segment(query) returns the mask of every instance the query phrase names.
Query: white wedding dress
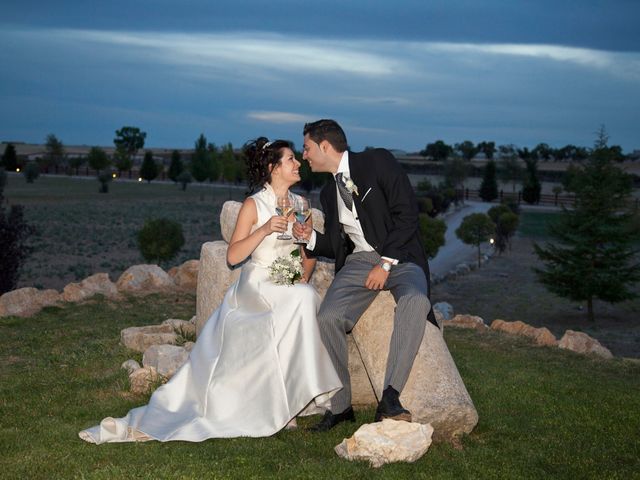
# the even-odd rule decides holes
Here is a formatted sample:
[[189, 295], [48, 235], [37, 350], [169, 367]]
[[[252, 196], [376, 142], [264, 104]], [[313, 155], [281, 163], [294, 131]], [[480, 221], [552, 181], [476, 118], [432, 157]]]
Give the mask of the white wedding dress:
[[[319, 297], [312, 286], [305, 284], [286, 286], [274, 284], [269, 278], [268, 267], [276, 257], [289, 254], [296, 247], [291, 240], [278, 240], [273, 232], [261, 242], [242, 269], [239, 279], [229, 288], [219, 308], [211, 315], [200, 334], [188, 360], [169, 381], [154, 392], [147, 406], [132, 409], [124, 418], [106, 418], [100, 424], [78, 433], [82, 439], [92, 443], [156, 440], [163, 441], [179, 440], [198, 442], [209, 438], [270, 436], [285, 427], [290, 420], [303, 411], [317, 413], [314, 404], [328, 409], [330, 397], [342, 386], [320, 337], [316, 319]], [[257, 206], [258, 220], [255, 228], [265, 223], [275, 212], [275, 193], [267, 184], [264, 189], [252, 196]]]

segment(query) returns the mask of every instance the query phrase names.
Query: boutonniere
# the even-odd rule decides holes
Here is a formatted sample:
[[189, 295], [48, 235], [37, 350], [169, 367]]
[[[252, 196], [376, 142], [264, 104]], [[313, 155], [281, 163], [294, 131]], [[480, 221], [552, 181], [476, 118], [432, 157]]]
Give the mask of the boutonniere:
[[354, 194], [357, 196], [359, 195], [357, 186], [350, 177], [343, 177], [344, 184], [347, 190], [350, 194]]

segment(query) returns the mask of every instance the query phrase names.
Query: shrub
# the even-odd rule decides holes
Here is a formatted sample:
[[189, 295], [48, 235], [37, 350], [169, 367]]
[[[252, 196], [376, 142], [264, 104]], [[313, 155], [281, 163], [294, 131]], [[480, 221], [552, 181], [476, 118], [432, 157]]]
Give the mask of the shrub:
[[137, 237], [139, 250], [146, 261], [159, 263], [173, 259], [185, 243], [181, 225], [174, 221], [164, 218], [147, 220], [143, 227], [138, 233]]
[[34, 180], [39, 177], [40, 170], [38, 165], [34, 162], [29, 162], [24, 166], [23, 174], [25, 178], [27, 183], [34, 183]]
[[109, 189], [109, 185], [108, 185], [112, 180], [112, 173], [107, 171], [100, 173], [97, 178], [100, 183], [99, 193], [108, 193]]
[[176, 178], [176, 181], [180, 183], [183, 191], [186, 191], [187, 185], [192, 182], [192, 177], [191, 173], [187, 170], [183, 170]]
[[463, 243], [476, 246], [478, 255], [478, 268], [481, 264], [481, 251], [480, 247], [481, 243], [488, 241], [495, 232], [495, 225], [489, 216], [483, 213], [475, 213], [464, 217], [464, 218], [460, 226], [455, 230], [456, 235]]
[[491, 219], [495, 223], [497, 223], [500, 216], [505, 213], [513, 213], [511, 209], [505, 204], [501, 204], [490, 208], [487, 212], [487, 214]]
[[432, 198], [424, 197], [418, 197], [417, 199], [418, 209], [421, 214], [426, 214], [430, 215], [432, 213], [433, 209], [433, 203], [431, 199]]
[[494, 245], [497, 251], [501, 253], [505, 251], [508, 246], [509, 248], [511, 244], [511, 240], [517, 229], [519, 221], [519, 216], [510, 211], [502, 212], [495, 221], [496, 225], [496, 236]]
[[429, 215], [421, 214], [419, 217], [419, 223], [421, 239], [426, 253], [429, 258], [434, 258], [439, 250], [445, 243], [445, 235], [447, 228], [445, 221], [438, 219], [431, 218]]

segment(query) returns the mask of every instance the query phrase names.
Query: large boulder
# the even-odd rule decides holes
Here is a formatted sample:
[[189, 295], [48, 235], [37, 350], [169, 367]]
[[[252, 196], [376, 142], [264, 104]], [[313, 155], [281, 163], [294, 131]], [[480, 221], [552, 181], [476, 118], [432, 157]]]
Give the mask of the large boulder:
[[223, 241], [206, 242], [201, 246], [200, 264], [197, 283], [196, 328], [197, 335], [201, 331], [209, 317], [220, 304], [228, 288], [238, 277], [240, 272], [240, 268], [230, 268], [226, 260], [226, 255], [228, 244]]
[[179, 266], [171, 268], [168, 272], [169, 277], [171, 277], [178, 288], [182, 290], [195, 293], [197, 286], [197, 281], [199, 265], [199, 260], [189, 260]]
[[80, 302], [97, 294], [101, 294], [109, 298], [116, 298], [118, 294], [117, 286], [110, 280], [108, 273], [98, 273], [84, 279], [78, 283], [71, 283], [64, 287], [62, 295], [62, 299], [67, 302]]
[[[401, 394], [401, 400], [404, 406], [411, 411], [413, 422], [430, 423], [434, 429], [434, 440], [455, 442], [459, 436], [471, 432], [478, 420], [477, 412], [461, 378], [444, 340], [441, 330], [427, 321], [424, 336], [406, 385]], [[390, 292], [384, 290], [377, 297], [353, 329], [352, 334], [377, 397], [381, 398], [391, 335], [393, 328], [395, 302]]]
[[221, 234], [224, 242], [229, 243], [231, 239], [242, 203], [240, 202], [229, 200], [224, 203], [221, 211], [220, 218]]
[[175, 288], [175, 284], [172, 278], [161, 268], [157, 265], [150, 265], [136, 265], [131, 267], [124, 271], [117, 281], [116, 286], [119, 291], [139, 294], [143, 294], [159, 292], [165, 292]]
[[140, 352], [144, 352], [153, 345], [170, 344], [174, 344], [177, 339], [177, 335], [172, 325], [168, 324], [152, 325], [126, 328], [121, 331], [121, 343], [128, 348]]
[[152, 367], [144, 367], [135, 370], [129, 374], [130, 386], [130, 390], [132, 393], [140, 395], [149, 393], [157, 387], [165, 379]]
[[38, 312], [44, 307], [55, 305], [61, 300], [61, 295], [54, 289], [42, 290], [30, 287], [26, 287], [8, 292], [0, 296], [0, 317], [7, 316], [13, 316], [28, 317]]
[[544, 346], [555, 346], [559, 344], [555, 336], [545, 327], [536, 328], [521, 321], [505, 321], [500, 319], [496, 319], [491, 324], [491, 330], [501, 331], [509, 334], [527, 337], [533, 340], [537, 345]]
[[189, 352], [184, 347], [173, 345], [153, 345], [144, 352], [143, 359], [143, 367], [152, 367], [161, 375], [166, 378], [171, 378], [180, 367], [186, 362], [189, 357]]
[[377, 468], [385, 464], [395, 462], [414, 462], [424, 455], [432, 443], [432, 435], [434, 430], [431, 425], [386, 419], [381, 422], [363, 425], [349, 438], [345, 439], [333, 449], [339, 456], [348, 460], [364, 460], [369, 461], [371, 467]]
[[570, 350], [582, 354], [589, 354], [598, 356], [602, 358], [609, 359], [613, 358], [612, 353], [597, 340], [584, 333], [571, 330], [567, 330], [559, 342], [559, 348]]
[[443, 320], [451, 320], [454, 315], [454, 310], [452, 305], [446, 302], [437, 302], [433, 306], [434, 313], [439, 311], [442, 316]]

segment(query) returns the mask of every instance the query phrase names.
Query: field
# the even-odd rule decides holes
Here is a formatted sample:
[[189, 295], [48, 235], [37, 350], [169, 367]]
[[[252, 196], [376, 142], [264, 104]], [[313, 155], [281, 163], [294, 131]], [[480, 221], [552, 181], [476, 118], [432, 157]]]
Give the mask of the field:
[[37, 231], [28, 244], [34, 250], [25, 263], [18, 287], [31, 286], [61, 290], [68, 283], [78, 281], [94, 273], [108, 272], [114, 282], [128, 266], [145, 263], [137, 247], [136, 234], [147, 219], [163, 217], [177, 221], [182, 225], [185, 238], [185, 245], [176, 259], [161, 267], [167, 268], [191, 259], [199, 258], [201, 243], [220, 238], [219, 213], [222, 205], [227, 199], [243, 200], [245, 189], [228, 186], [218, 187], [191, 185], [184, 192], [177, 186], [167, 183], [142, 183], [123, 181], [112, 182], [108, 194], [98, 193], [98, 182], [94, 179], [71, 179], [64, 177], [44, 176], [27, 185], [22, 176], [9, 175], [5, 195], [11, 203], [24, 205], [26, 220], [36, 227]]

